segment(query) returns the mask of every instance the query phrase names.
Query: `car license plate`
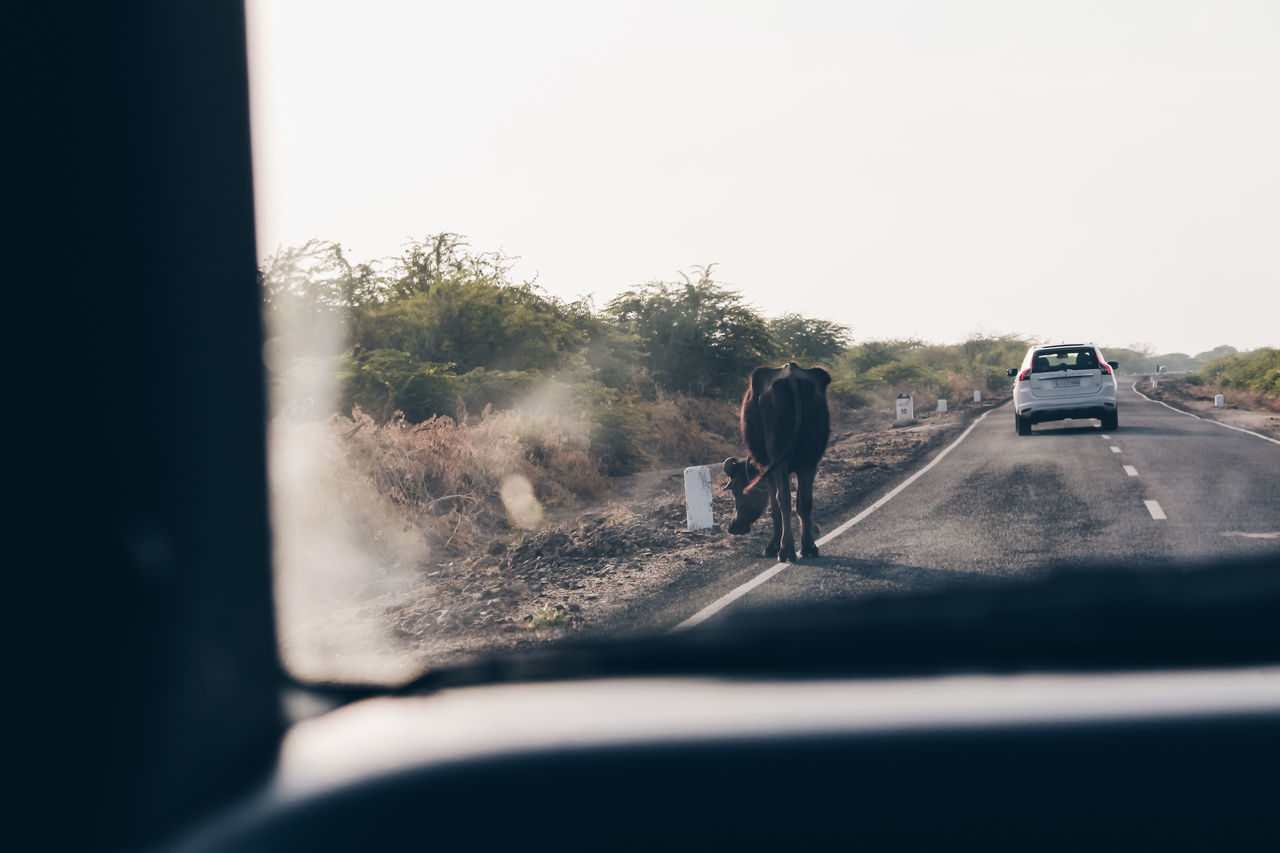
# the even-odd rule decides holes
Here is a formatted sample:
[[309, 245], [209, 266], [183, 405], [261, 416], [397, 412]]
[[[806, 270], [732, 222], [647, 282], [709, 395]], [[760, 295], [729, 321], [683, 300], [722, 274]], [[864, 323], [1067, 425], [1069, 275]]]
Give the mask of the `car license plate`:
[[1080, 386], [1080, 378], [1066, 378], [1064, 379], [1055, 379], [1054, 382], [1055, 387], [1061, 387]]

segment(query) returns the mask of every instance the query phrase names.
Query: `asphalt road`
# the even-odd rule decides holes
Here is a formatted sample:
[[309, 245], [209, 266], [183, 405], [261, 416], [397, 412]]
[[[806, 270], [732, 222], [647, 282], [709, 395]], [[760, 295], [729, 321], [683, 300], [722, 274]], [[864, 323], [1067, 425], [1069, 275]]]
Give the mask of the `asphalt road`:
[[823, 556], [793, 564], [745, 566], [686, 600], [681, 627], [691, 627], [737, 608], [850, 598], [887, 591], [924, 590], [1000, 577], [1035, 576], [1059, 567], [1167, 571], [1217, 558], [1280, 553], [1280, 444], [1187, 415], [1140, 396], [1126, 383], [1118, 394], [1120, 429], [1104, 433], [1094, 420], [1073, 420], [1036, 425], [1031, 436], [1017, 437], [1009, 405], [992, 410], [937, 456], [926, 470], [839, 535], [820, 545]]

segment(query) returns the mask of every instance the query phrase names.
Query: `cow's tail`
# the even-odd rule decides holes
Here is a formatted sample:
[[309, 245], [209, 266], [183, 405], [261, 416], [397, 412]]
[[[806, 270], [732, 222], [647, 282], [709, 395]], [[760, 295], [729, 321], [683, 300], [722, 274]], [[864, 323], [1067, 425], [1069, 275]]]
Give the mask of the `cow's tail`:
[[793, 397], [794, 409], [793, 431], [786, 448], [773, 460], [744, 488], [743, 494], [748, 494], [778, 466], [790, 458], [798, 441], [801, 432], [802, 402], [800, 391], [800, 385], [794, 376], [788, 376], [788, 386]]

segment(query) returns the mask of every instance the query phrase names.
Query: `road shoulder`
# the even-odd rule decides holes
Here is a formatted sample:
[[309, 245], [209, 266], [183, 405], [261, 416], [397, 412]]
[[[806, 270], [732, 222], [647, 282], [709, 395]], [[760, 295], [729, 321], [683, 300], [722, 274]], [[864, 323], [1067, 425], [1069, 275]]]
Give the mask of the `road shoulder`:
[[[1274, 439], [1280, 439], [1280, 412], [1254, 407], [1240, 397], [1205, 386], [1193, 386], [1180, 379], [1158, 379], [1154, 388], [1149, 377], [1135, 380], [1135, 390], [1143, 396], [1205, 419], [1241, 429], [1250, 430]], [[1214, 406], [1214, 396], [1218, 393], [1224, 393], [1225, 404], [1221, 409]]]

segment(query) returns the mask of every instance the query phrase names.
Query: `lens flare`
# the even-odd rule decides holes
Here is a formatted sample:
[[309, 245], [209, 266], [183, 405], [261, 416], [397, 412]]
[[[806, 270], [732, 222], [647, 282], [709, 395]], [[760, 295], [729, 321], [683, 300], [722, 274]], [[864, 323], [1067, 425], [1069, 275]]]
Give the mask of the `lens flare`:
[[525, 529], [535, 529], [543, 524], [543, 509], [534, 494], [533, 486], [525, 476], [518, 474], [509, 474], [502, 479], [499, 489], [499, 494], [513, 525]]

